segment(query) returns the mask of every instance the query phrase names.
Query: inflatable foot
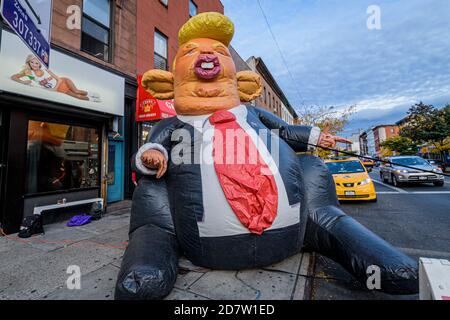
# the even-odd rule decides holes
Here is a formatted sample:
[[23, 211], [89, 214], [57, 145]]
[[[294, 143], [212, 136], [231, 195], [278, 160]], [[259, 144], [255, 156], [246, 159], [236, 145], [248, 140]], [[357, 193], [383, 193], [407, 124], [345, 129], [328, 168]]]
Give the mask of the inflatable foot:
[[175, 235], [159, 227], [151, 225], [145, 225], [135, 230], [130, 236], [130, 241], [124, 255], [116, 286], [115, 295], [115, 300], [150, 300], [161, 299], [168, 295], [172, 290], [176, 280], [178, 271], [178, 247]]
[[370, 275], [372, 275], [374, 270], [379, 268], [380, 272], [379, 285], [379, 291], [391, 294], [417, 294], [419, 289], [418, 276], [418, 263], [413, 260], [395, 248], [334, 206], [328, 206], [317, 209], [308, 219], [307, 230], [305, 244], [313, 250], [330, 258], [341, 265], [365, 286]]
[[418, 292], [418, 263], [414, 261], [344, 213], [341, 209], [337, 199], [334, 181], [326, 166], [321, 159], [310, 155], [299, 156], [304, 184], [306, 204], [308, 211], [308, 215], [305, 238], [305, 243], [307, 247], [334, 260], [341, 265], [365, 286], [374, 267], [380, 269], [380, 291], [392, 294], [414, 294]]

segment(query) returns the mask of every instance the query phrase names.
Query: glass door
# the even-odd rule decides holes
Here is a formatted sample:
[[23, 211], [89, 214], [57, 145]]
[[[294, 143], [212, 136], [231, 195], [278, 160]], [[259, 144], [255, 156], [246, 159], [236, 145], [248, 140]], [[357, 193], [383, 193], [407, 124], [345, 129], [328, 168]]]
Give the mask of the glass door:
[[123, 162], [124, 162], [123, 147], [123, 141], [114, 141], [110, 140], [108, 148], [108, 181], [107, 202], [110, 203], [119, 201], [123, 200], [124, 184], [124, 179], [123, 175], [124, 171]]

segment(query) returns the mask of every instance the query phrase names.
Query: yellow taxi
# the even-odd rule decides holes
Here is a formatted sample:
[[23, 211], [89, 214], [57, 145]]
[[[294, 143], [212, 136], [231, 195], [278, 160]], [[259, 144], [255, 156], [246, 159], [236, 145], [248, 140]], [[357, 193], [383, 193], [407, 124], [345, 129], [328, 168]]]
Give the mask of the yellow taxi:
[[337, 196], [339, 200], [365, 200], [373, 202], [377, 202], [377, 197], [373, 181], [370, 177], [367, 170], [358, 158], [333, 158], [324, 161], [333, 177], [336, 187]]
[[361, 161], [364, 166], [368, 171], [369, 172], [371, 172], [375, 165], [375, 162], [374, 161], [369, 159], [363, 158]]

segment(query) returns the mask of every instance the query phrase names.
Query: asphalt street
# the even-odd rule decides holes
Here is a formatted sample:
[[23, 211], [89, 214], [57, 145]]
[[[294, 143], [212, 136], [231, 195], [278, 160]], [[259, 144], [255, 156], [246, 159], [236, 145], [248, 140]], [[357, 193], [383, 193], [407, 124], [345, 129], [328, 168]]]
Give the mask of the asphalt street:
[[[370, 175], [374, 181], [379, 201], [375, 203], [357, 202], [347, 202], [341, 203], [345, 212], [384, 239], [410, 256], [415, 259], [422, 257], [450, 259], [450, 179], [446, 177], [446, 184], [442, 187], [436, 187], [431, 184], [405, 186], [401, 188], [396, 188], [391, 185], [381, 182], [378, 169], [376, 168]], [[316, 254], [315, 270], [312, 285], [311, 299], [418, 299], [418, 295], [408, 296], [392, 296], [368, 290], [357, 282], [342, 268], [331, 260]]]

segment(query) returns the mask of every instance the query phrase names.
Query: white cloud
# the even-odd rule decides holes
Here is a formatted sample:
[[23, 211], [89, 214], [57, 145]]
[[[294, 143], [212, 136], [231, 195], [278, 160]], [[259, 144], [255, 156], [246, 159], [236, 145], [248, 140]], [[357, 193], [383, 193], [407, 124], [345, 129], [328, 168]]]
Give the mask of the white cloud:
[[261, 0], [295, 81], [294, 85], [282, 61], [255, 1], [251, 0], [246, 1], [224, 0], [226, 12], [235, 21], [237, 32], [233, 44], [244, 59], [251, 55], [262, 56], [266, 63], [294, 106], [301, 102], [296, 92], [296, 86], [307, 104], [334, 105], [347, 105], [356, 104], [361, 115], [378, 119], [380, 114], [394, 114], [393, 110], [403, 110], [418, 101], [442, 103], [450, 102], [450, 0], [411, 1], [377, 0], [376, 4], [381, 7], [382, 30], [369, 31], [366, 26], [366, 8], [374, 2], [369, 0], [330, 1], [296, 0]]

